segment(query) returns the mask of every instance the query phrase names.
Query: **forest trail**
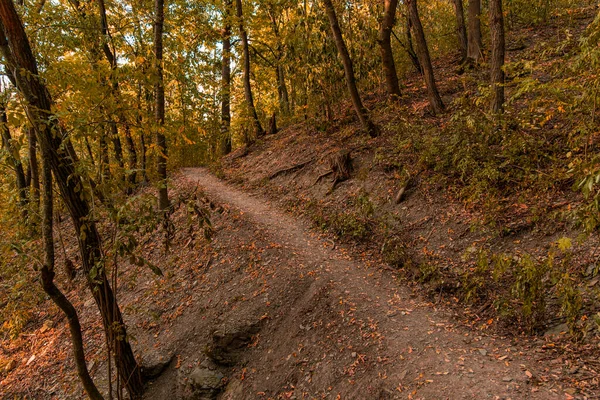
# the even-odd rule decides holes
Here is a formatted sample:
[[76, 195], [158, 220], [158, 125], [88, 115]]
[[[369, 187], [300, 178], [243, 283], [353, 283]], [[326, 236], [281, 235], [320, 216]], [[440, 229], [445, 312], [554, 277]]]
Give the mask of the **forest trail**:
[[[561, 389], [541, 385], [537, 377], [544, 366], [537, 363], [530, 353], [516, 342], [467, 330], [453, 321], [447, 311], [438, 309], [395, 281], [393, 271], [360, 254], [350, 254], [344, 247], [338, 248], [329, 240], [321, 237], [303, 220], [294, 218], [266, 200], [246, 193], [215, 177], [207, 169], [193, 168], [182, 170], [185, 177], [203, 190], [209, 199], [239, 213], [241, 218], [255, 229], [253, 233], [267, 235], [267, 241], [279, 243], [284, 250], [285, 257], [269, 260], [267, 253], [263, 254], [262, 263], [277, 263], [274, 275], [295, 274], [310, 279], [310, 285], [297, 285], [306, 287], [286, 314], [270, 318], [272, 329], [261, 334], [260, 345], [253, 349], [255, 356], [247, 365], [248, 370], [259, 371], [245, 380], [244, 385], [251, 385], [251, 389], [238, 392], [226, 391], [222, 398], [259, 398], [254, 391], [277, 391], [275, 376], [293, 364], [298, 371], [286, 371], [284, 376], [291, 398], [312, 398], [318, 394], [326, 398], [335, 398], [334, 393], [342, 393], [340, 398], [365, 399], [370, 398], [393, 399], [397, 398], [452, 399], [465, 398], [488, 399], [542, 399], [565, 398]], [[285, 346], [302, 351], [295, 364], [279, 356]], [[234, 229], [229, 240], [234, 244], [243, 232]], [[317, 319], [315, 308], [324, 307]], [[304, 322], [308, 317], [313, 326]]]

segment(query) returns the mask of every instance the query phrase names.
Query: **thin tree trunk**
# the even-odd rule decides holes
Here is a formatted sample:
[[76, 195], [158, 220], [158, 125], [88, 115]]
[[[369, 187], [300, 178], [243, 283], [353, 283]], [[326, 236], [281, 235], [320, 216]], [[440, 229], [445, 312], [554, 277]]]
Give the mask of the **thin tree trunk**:
[[466, 28], [464, 15], [463, 2], [462, 0], [451, 0], [455, 12], [457, 37], [458, 41], [461, 60], [462, 64], [467, 58], [468, 46], [468, 41]]
[[256, 137], [261, 137], [265, 135], [265, 132], [258, 117], [255, 106], [251, 87], [250, 74], [250, 59], [248, 37], [244, 25], [242, 4], [242, 0], [236, 0], [236, 9], [239, 26], [239, 31], [242, 44], [243, 58], [243, 79], [245, 98], [250, 116], [252, 118], [254, 129], [254, 133]]
[[409, 14], [413, 27], [417, 44], [417, 55], [418, 53], [420, 63], [423, 69], [423, 73], [428, 92], [428, 96], [432, 110], [436, 114], [442, 113], [445, 107], [439, 94], [435, 80], [433, 69], [427, 44], [423, 28], [420, 19], [418, 11], [417, 0], [407, 0]]
[[75, 167], [75, 161], [69, 152], [68, 139], [63, 140], [64, 136], [59, 122], [52, 111], [53, 102], [49, 92], [38, 76], [37, 64], [21, 21], [11, 0], [0, 0], [0, 19], [4, 35], [0, 35], [0, 47], [7, 66], [17, 78], [17, 86], [27, 103], [26, 112], [36, 128], [36, 134], [41, 150], [46, 154], [64, 201], [70, 212], [79, 243], [83, 267], [88, 279], [88, 283], [101, 315], [108, 342], [115, 345], [115, 360], [119, 375], [125, 384], [131, 398], [136, 399], [141, 397], [143, 390], [142, 376], [127, 337], [126, 328], [119, 308], [103, 268], [104, 259], [101, 249], [101, 239], [93, 218], [90, 218], [90, 207], [86, 198], [79, 193], [85, 186], [83, 177]]
[[231, 121], [231, 19], [231, 8], [232, 4], [231, 0], [225, 0], [224, 20], [224, 27], [222, 37], [222, 54], [221, 99], [221, 154], [226, 155], [230, 153], [232, 149], [232, 141], [230, 129]]
[[102, 400], [103, 396], [99, 392], [90, 375], [86, 364], [81, 327], [77, 313], [74, 307], [71, 303], [54, 283], [55, 271], [54, 273], [55, 261], [53, 231], [53, 202], [52, 179], [52, 172], [47, 148], [42, 155], [42, 179], [43, 184], [42, 221], [42, 233], [45, 253], [44, 262], [41, 269], [41, 278], [43, 289], [53, 301], [63, 312], [67, 318], [70, 330], [73, 352], [78, 375], [86, 393], [91, 400]]
[[490, 0], [489, 7], [489, 12], [491, 36], [491, 49], [490, 70], [492, 90], [493, 96], [491, 109], [493, 114], [500, 114], [503, 112], [504, 100], [504, 88], [505, 76], [503, 68], [505, 60], [505, 41], [504, 22], [502, 4], [502, 0]]
[[37, 159], [37, 154], [36, 150], [37, 146], [37, 142], [34, 129], [30, 127], [27, 130], [28, 141], [29, 169], [29, 175], [31, 176], [30, 185], [30, 196], [33, 203], [39, 207], [40, 197], [40, 188], [39, 171]]
[[163, 72], [163, 38], [164, 16], [164, 0], [155, 0], [154, 42], [155, 68], [156, 77], [155, 90], [155, 113], [156, 135], [156, 142], [158, 150], [157, 163], [157, 170], [160, 182], [159, 183], [158, 204], [161, 211], [166, 212], [170, 206], [169, 203], [167, 187], [167, 154], [166, 139], [163, 130], [165, 119], [165, 102]]
[[401, 95], [394, 59], [391, 43], [391, 35], [393, 27], [395, 23], [395, 18], [398, 0], [384, 0], [384, 16], [379, 31], [378, 41], [380, 48], [382, 60], [382, 65], [385, 77], [387, 93], [390, 98], [399, 98]]
[[337, 48], [343, 64], [347, 86], [351, 96], [352, 101], [355, 111], [364, 130], [372, 137], [377, 136], [378, 132], [377, 128], [370, 119], [367, 110], [362, 103], [356, 84], [352, 61], [342, 35], [335, 9], [331, 0], [323, 0], [325, 7], [326, 13], [328, 17]]
[[7, 154], [9, 161], [15, 172], [17, 189], [19, 194], [19, 203], [24, 219], [27, 215], [26, 207], [28, 200], [27, 191], [28, 187], [26, 181], [26, 177], [20, 155], [18, 151], [14, 146], [8, 125], [8, 122], [6, 112], [6, 107], [4, 103], [0, 101], [0, 134], [3, 146]]
[[[116, 111], [118, 121], [124, 128], [125, 138], [127, 146], [126, 147], [128, 154], [129, 171], [127, 175], [127, 179], [130, 184], [134, 185], [136, 181], [137, 155], [134, 142], [131, 136], [129, 123], [125, 114], [122, 108], [122, 100], [118, 80], [116, 74], [118, 67], [115, 51], [110, 49], [109, 43], [110, 35], [108, 27], [108, 23], [106, 13], [106, 9], [104, 0], [97, 0], [100, 18], [100, 27], [103, 51], [107, 60], [111, 66], [112, 73], [110, 77], [111, 85], [111, 92], [115, 99], [118, 108]], [[123, 165], [122, 150], [121, 153], [121, 161], [120, 165]], [[118, 139], [118, 129], [116, 133]]]
[[285, 72], [284, 66], [281, 63], [281, 59], [278, 59], [277, 62], [278, 63], [277, 67], [278, 91], [280, 108], [282, 115], [289, 115], [290, 111], [290, 106], [289, 95], [286, 83]]
[[481, 23], [480, 19], [481, 15], [481, 0], [468, 0], [468, 48], [467, 57], [470, 62], [474, 64], [477, 64], [482, 54], [482, 46]]
[[[277, 46], [275, 54], [276, 60], [275, 72], [277, 79], [278, 96], [280, 112], [283, 115], [289, 115], [290, 109], [288, 89], [286, 84], [284, 67], [282, 63], [283, 53], [283, 47], [281, 42], [280, 33], [274, 9], [269, 9], [268, 14], [271, 21], [271, 26], [277, 42]], [[269, 130], [273, 130], [270, 127]]]

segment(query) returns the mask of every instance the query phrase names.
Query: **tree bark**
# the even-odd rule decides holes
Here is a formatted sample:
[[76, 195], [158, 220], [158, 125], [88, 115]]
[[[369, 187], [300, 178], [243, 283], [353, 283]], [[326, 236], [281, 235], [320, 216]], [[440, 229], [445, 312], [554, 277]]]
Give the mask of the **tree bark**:
[[464, 15], [463, 2], [462, 0], [451, 0], [455, 12], [457, 37], [459, 46], [459, 50], [462, 64], [467, 58], [468, 46], [468, 41], [466, 28]]
[[395, 18], [398, 2], [398, 0], [384, 0], [384, 14], [382, 22], [380, 26], [378, 40], [381, 53], [383, 70], [385, 77], [386, 87], [389, 98], [399, 98], [401, 95], [394, 59], [391, 43], [391, 36], [393, 27], [395, 23]]
[[30, 197], [32, 202], [37, 206], [39, 206], [40, 198], [40, 188], [39, 171], [37, 159], [37, 142], [34, 129], [30, 127], [28, 129], [27, 127], [28, 145], [29, 167], [28, 172], [30, 176]]
[[84, 179], [75, 167], [75, 161], [69, 151], [70, 145], [69, 139], [65, 137], [59, 122], [51, 110], [53, 102], [50, 94], [38, 75], [37, 65], [21, 21], [11, 0], [0, 0], [0, 21], [4, 35], [0, 35], [0, 49], [7, 65], [17, 79], [17, 86], [27, 103], [26, 112], [35, 129], [40, 148], [46, 154], [63, 199], [71, 215], [74, 227], [77, 232], [83, 267], [88, 279], [88, 283], [101, 315], [107, 340], [115, 346], [115, 360], [118, 372], [132, 399], [141, 397], [143, 390], [142, 376], [127, 338], [126, 328], [119, 308], [103, 267], [104, 259], [101, 248], [101, 239], [93, 218], [90, 215], [90, 207], [86, 197], [81, 195], [81, 191], [85, 190]]
[[224, 23], [222, 38], [222, 60], [221, 93], [221, 154], [226, 155], [230, 153], [232, 149], [232, 141], [230, 129], [231, 121], [231, 19], [231, 8], [232, 4], [231, 0], [225, 0], [223, 17]]
[[163, 72], [163, 38], [164, 16], [164, 0], [155, 0], [154, 42], [155, 68], [156, 77], [155, 90], [155, 113], [156, 135], [156, 142], [158, 150], [157, 163], [157, 169], [159, 180], [158, 205], [161, 212], [167, 212], [170, 205], [169, 203], [167, 187], [167, 154], [166, 139], [163, 132], [165, 117], [165, 102]]
[[55, 271], [54, 273], [55, 261], [53, 231], [53, 205], [52, 172], [47, 148], [42, 155], [42, 180], [43, 184], [42, 221], [42, 233], [45, 257], [41, 270], [41, 280], [44, 291], [63, 312], [67, 318], [70, 330], [73, 352], [78, 375], [86, 393], [91, 400], [102, 400], [103, 396], [99, 392], [90, 375], [86, 364], [81, 327], [76, 310], [72, 304], [54, 283]]
[[255, 137], [261, 137], [265, 135], [265, 132], [259, 120], [255, 106], [251, 87], [249, 43], [247, 33], [244, 26], [242, 2], [241, 0], [236, 0], [236, 9], [239, 27], [239, 31], [242, 44], [243, 60], [243, 79], [245, 99], [248, 109], [248, 111], [253, 122], [254, 132]]
[[502, 5], [502, 0], [490, 0], [489, 5], [489, 12], [491, 36], [491, 49], [490, 72], [493, 98], [491, 108], [492, 113], [497, 115], [503, 113], [504, 103], [504, 88], [505, 76], [503, 68], [505, 60], [505, 40], [504, 21]]
[[468, 0], [468, 47], [467, 58], [472, 63], [477, 64], [482, 55], [482, 46], [481, 23], [480, 19], [481, 15], [481, 0]]
[[445, 107], [439, 94], [436, 84], [429, 52], [424, 32], [420, 19], [418, 11], [417, 0], [407, 0], [407, 4], [409, 11], [409, 16], [412, 22], [417, 46], [417, 53], [421, 65], [423, 69], [423, 73], [428, 93], [428, 96], [432, 110], [436, 114], [442, 113]]
[[325, 10], [328, 17], [337, 48], [343, 64], [347, 86], [351, 97], [354, 109], [364, 130], [372, 137], [378, 136], [378, 132], [377, 128], [373, 123], [370, 118], [367, 110], [362, 103], [359, 92], [356, 85], [356, 81], [352, 62], [341, 32], [335, 9], [331, 0], [322, 0], [325, 6]]

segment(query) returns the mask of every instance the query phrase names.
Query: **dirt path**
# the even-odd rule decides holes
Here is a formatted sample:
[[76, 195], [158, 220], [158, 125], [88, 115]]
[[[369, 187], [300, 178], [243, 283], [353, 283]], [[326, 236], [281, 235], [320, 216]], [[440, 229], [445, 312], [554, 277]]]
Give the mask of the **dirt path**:
[[[248, 377], [242, 375], [236, 388], [245, 386], [244, 390], [228, 390], [222, 398], [258, 398], [262, 395], [277, 394], [279, 398], [341, 398], [364, 399], [420, 398], [431, 399], [486, 398], [537, 399], [564, 398], [559, 389], [537, 385], [536, 380], [538, 365], [515, 345], [504, 339], [484, 336], [458, 328], [444, 311], [437, 310], [398, 284], [390, 271], [333, 246], [330, 240], [322, 239], [312, 231], [306, 222], [293, 218], [265, 200], [246, 194], [216, 178], [204, 169], [188, 169], [183, 171], [186, 178], [198, 184], [210, 199], [237, 211], [243, 220], [282, 249], [283, 257], [270, 257], [266, 252], [261, 259], [262, 264], [278, 263], [272, 277], [284, 275], [291, 284], [289, 294], [291, 306], [273, 315], [262, 334], [262, 341], [252, 350], [247, 361]], [[271, 296], [267, 304], [276, 301], [275, 294], [266, 290], [265, 296]]]

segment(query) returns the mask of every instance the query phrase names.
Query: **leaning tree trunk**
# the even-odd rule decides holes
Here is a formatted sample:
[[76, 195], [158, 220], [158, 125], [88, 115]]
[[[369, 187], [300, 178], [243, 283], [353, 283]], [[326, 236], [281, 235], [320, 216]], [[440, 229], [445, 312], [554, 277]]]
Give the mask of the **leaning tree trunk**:
[[90, 375], [86, 364], [81, 327], [76, 310], [72, 304], [54, 283], [55, 270], [54, 272], [55, 262], [53, 231], [53, 206], [52, 173], [50, 162], [51, 157], [48, 153], [49, 149], [46, 148], [42, 155], [42, 234], [44, 246], [44, 261], [40, 271], [42, 284], [44, 291], [63, 312], [67, 318], [70, 330], [73, 352], [78, 375], [86, 393], [91, 400], [102, 400], [103, 396], [99, 392]]
[[236, 9], [239, 26], [239, 31], [242, 44], [243, 60], [243, 79], [245, 99], [247, 104], [248, 110], [253, 121], [255, 137], [261, 137], [265, 135], [265, 132], [258, 117], [254, 102], [250, 79], [250, 60], [248, 36], [244, 26], [242, 3], [242, 0], [236, 0]]
[[165, 118], [165, 100], [163, 74], [163, 38], [164, 16], [164, 0], [155, 0], [154, 42], [155, 68], [156, 77], [155, 90], [155, 113], [156, 135], [156, 142], [158, 151], [157, 162], [157, 169], [159, 180], [158, 204], [159, 208], [162, 212], [167, 212], [169, 207], [169, 203], [167, 187], [167, 154], [166, 139], [163, 130]]
[[377, 128], [373, 123], [370, 118], [367, 110], [362, 103], [357, 87], [352, 61], [342, 35], [335, 9], [331, 0], [323, 0], [325, 7], [326, 13], [328, 17], [337, 48], [343, 64], [347, 86], [351, 97], [354, 109], [364, 130], [372, 137], [377, 136], [378, 132]]
[[476, 64], [480, 59], [482, 55], [482, 46], [481, 23], [480, 19], [481, 15], [481, 0], [469, 0], [468, 5], [468, 47], [467, 58], [471, 63]]
[[222, 65], [221, 88], [221, 155], [226, 155], [230, 153], [232, 149], [232, 141], [230, 129], [231, 121], [231, 20], [231, 8], [232, 4], [231, 0], [225, 0], [224, 20], [224, 27], [222, 35]]
[[468, 47], [468, 41], [466, 28], [464, 16], [463, 1], [461, 0], [451, 0], [455, 12], [456, 22], [456, 29], [459, 47], [461, 62], [462, 63], [467, 59]]
[[492, 113], [497, 115], [503, 113], [504, 99], [504, 86], [505, 76], [503, 68], [505, 60], [505, 41], [504, 22], [502, 4], [502, 0], [490, 0], [489, 7], [489, 12], [491, 36], [491, 47], [490, 72], [493, 98], [491, 109]]
[[53, 101], [47, 89], [38, 76], [37, 65], [22, 23], [11, 0], [0, 0], [0, 15], [1, 29], [5, 35], [0, 35], [0, 48], [8, 68], [13, 72], [17, 80], [17, 85], [27, 104], [26, 111], [29, 118], [33, 122], [41, 151], [46, 154], [63, 199], [70, 213], [78, 239], [83, 268], [88, 279], [88, 283], [101, 315], [104, 329], [109, 343], [115, 343], [115, 360], [118, 372], [132, 399], [141, 397], [143, 390], [142, 376], [127, 337], [126, 328], [119, 308], [103, 267], [104, 257], [101, 248], [101, 240], [87, 199], [79, 193], [85, 187], [83, 177], [75, 167], [73, 157], [70, 153], [70, 139], [65, 139], [60, 124], [52, 110]]
[[423, 73], [428, 92], [428, 96], [432, 110], [436, 114], [442, 113], [444, 110], [444, 105], [438, 91], [434, 76], [433, 69], [427, 44], [423, 29], [418, 12], [417, 0], [407, 0], [407, 3], [409, 11], [409, 16], [412, 22], [415, 35], [415, 39], [417, 43], [417, 55], [418, 53], [420, 63], [423, 69]]
[[401, 94], [391, 43], [391, 36], [393, 27], [395, 23], [395, 18], [398, 0], [384, 0], [384, 16], [379, 31], [378, 40], [381, 53], [383, 70], [385, 77], [386, 87], [389, 98], [399, 98]]

